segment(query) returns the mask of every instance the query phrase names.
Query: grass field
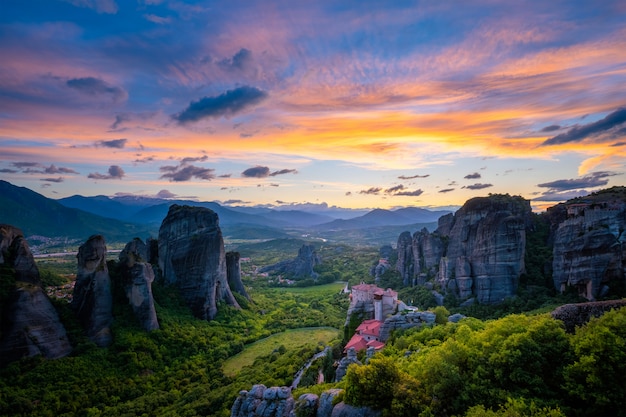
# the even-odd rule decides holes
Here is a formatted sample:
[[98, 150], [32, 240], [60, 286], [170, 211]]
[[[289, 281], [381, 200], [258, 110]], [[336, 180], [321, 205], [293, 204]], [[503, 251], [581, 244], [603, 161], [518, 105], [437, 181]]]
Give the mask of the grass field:
[[281, 287], [280, 290], [297, 294], [311, 294], [313, 293], [318, 294], [321, 296], [326, 296], [338, 293], [345, 287], [346, 283], [343, 281], [338, 281], [333, 283], [321, 285], [317, 285], [305, 287]]
[[309, 328], [293, 329], [278, 333], [248, 345], [242, 352], [226, 360], [223, 365], [224, 374], [228, 376], [235, 376], [243, 367], [252, 365], [257, 357], [271, 354], [276, 349], [283, 345], [287, 350], [298, 349], [307, 345], [311, 346], [315, 346], [319, 343], [326, 345], [332, 340], [340, 337], [340, 333], [337, 329], [329, 327], [318, 327], [316, 328]]

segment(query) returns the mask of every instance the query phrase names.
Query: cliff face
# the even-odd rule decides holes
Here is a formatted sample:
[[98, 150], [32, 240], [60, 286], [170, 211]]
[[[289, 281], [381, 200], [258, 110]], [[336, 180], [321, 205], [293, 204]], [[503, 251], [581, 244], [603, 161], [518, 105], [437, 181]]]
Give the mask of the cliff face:
[[291, 277], [300, 278], [309, 278], [307, 277], [317, 278], [317, 273], [312, 269], [321, 263], [321, 259], [312, 245], [305, 244], [299, 249], [297, 257], [295, 259], [278, 262], [278, 263], [261, 268], [258, 272], [266, 273], [264, 272], [283, 274], [287, 274]]
[[107, 250], [104, 238], [100, 235], [93, 235], [79, 248], [77, 256], [77, 275], [73, 295], [72, 305], [76, 311], [77, 315], [87, 332], [87, 336], [97, 345], [102, 347], [110, 345], [112, 341], [112, 336], [110, 326], [112, 322], [112, 303], [111, 282], [106, 261]]
[[526, 227], [530, 222], [531, 210], [529, 202], [519, 197], [505, 195], [488, 196], [471, 199], [453, 215], [447, 215], [440, 218], [438, 228], [435, 232], [429, 233], [425, 230], [417, 232], [412, 237], [409, 252], [407, 232], [401, 235], [398, 244], [398, 260], [397, 269], [403, 273], [404, 282], [415, 284], [422, 283], [428, 280], [437, 280], [442, 287], [462, 298], [476, 297], [483, 304], [495, 303], [515, 294], [520, 276], [524, 271], [525, 235]]
[[250, 298], [246, 291], [241, 278], [240, 257], [240, 253], [231, 251], [226, 253], [227, 275], [229, 285], [231, 290], [241, 295], [250, 300]]
[[227, 280], [226, 260], [222, 235], [217, 214], [210, 209], [198, 207], [172, 205], [160, 228], [158, 242], [159, 266], [166, 282], [176, 286], [196, 317], [210, 320], [214, 318], [217, 313], [217, 302], [222, 300], [231, 305], [239, 306], [232, 293]]
[[53, 359], [68, 355], [72, 349], [65, 330], [59, 319], [56, 311], [42, 288], [38, 270], [27, 242], [24, 238], [21, 230], [9, 225], [0, 225], [0, 267], [5, 280], [14, 280], [13, 288], [5, 301], [2, 316], [0, 340], [0, 365], [5, 365], [20, 358], [38, 355]]
[[[554, 246], [553, 253], [553, 280], [556, 289], [563, 291], [567, 285], [577, 287], [580, 295], [592, 300], [609, 292], [608, 283], [613, 280], [624, 281], [626, 266], [626, 195], [618, 193], [604, 193], [565, 203], [554, 209], [560, 216], [551, 216], [553, 233], [552, 238]], [[554, 218], [562, 221], [555, 224]]]
[[135, 315], [138, 319], [144, 329], [148, 331], [154, 330], [159, 328], [152, 292], [152, 283], [155, 277], [151, 264], [146, 261], [149, 259], [149, 248], [141, 239], [135, 238], [125, 246], [119, 256], [124, 289], [127, 297]]

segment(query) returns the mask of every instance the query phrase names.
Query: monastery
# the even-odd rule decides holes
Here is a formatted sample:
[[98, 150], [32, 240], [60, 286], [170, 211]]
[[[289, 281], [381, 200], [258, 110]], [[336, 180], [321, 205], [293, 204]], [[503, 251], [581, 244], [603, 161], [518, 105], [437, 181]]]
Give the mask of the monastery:
[[399, 304], [398, 300], [397, 293], [389, 288], [384, 290], [373, 284], [368, 284], [362, 283], [353, 287], [350, 294], [350, 306], [352, 307], [359, 303], [372, 303], [374, 307], [374, 318], [362, 322], [357, 328], [355, 333], [345, 347], [344, 352], [353, 347], [357, 351], [372, 347], [376, 350], [380, 350], [384, 347], [385, 343], [380, 340], [380, 329], [386, 316], [393, 314], [397, 309]]

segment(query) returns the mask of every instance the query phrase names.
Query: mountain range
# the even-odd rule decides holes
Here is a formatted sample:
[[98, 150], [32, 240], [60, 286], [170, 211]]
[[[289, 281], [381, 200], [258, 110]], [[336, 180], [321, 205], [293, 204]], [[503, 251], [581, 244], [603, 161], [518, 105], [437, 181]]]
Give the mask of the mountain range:
[[438, 218], [450, 211], [434, 211], [413, 207], [390, 210], [376, 209], [370, 211], [311, 205], [299, 210], [295, 209], [256, 207], [227, 207], [214, 202], [205, 202], [189, 200], [174, 200], [136, 196], [86, 196], [76, 195], [56, 200], [48, 198], [29, 189], [0, 180], [0, 223], [6, 223], [21, 228], [26, 236], [66, 237], [84, 239], [94, 234], [104, 234], [109, 241], [126, 241], [136, 236], [155, 235], [171, 204], [198, 206], [209, 208], [217, 213], [225, 236], [233, 238], [264, 239], [287, 237], [288, 233], [308, 231], [317, 233], [380, 229], [389, 226], [397, 227], [405, 225], [428, 224], [433, 227]]

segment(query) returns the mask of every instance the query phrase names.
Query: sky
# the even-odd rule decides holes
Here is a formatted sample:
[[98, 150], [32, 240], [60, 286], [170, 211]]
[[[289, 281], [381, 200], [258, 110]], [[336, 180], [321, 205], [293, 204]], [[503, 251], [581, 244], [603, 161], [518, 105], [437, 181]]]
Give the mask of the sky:
[[308, 205], [351, 208], [458, 207], [471, 198], [497, 192], [523, 196], [539, 211], [567, 199], [626, 183], [626, 3], [622, 0], [589, 1], [555, 0], [528, 1], [468, 0], [413, 1], [129, 0], [3, 0], [0, 15], [0, 178], [56, 199], [73, 195], [136, 195], [216, 201], [226, 205], [301, 207]]

